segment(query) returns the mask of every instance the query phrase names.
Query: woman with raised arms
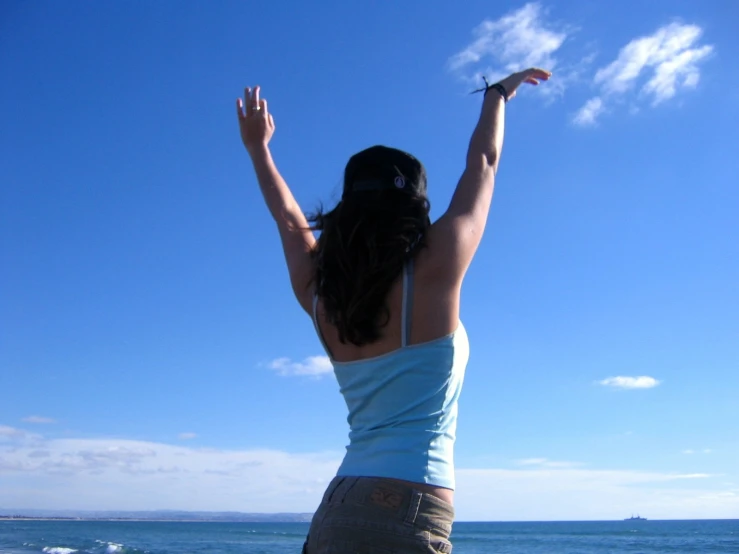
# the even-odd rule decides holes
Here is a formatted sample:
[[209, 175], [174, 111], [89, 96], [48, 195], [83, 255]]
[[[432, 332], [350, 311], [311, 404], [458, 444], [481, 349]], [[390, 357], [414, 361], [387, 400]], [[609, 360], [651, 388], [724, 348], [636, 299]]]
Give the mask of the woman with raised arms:
[[449, 540], [454, 516], [453, 493], [455, 487], [453, 455], [459, 399], [469, 352], [467, 335], [459, 317], [461, 284], [485, 230], [503, 143], [505, 106], [524, 82], [535, 85], [551, 76], [548, 71], [528, 68], [485, 88], [481, 114], [470, 140], [465, 167], [447, 210], [437, 221], [430, 223], [425, 166], [409, 153], [384, 146], [373, 146], [353, 155], [345, 166], [342, 198], [332, 210], [306, 218], [274, 163], [268, 145], [276, 126], [258, 87], [245, 89], [245, 98], [237, 100], [237, 113], [243, 143], [251, 159], [263, 196], [280, 233], [294, 295], [309, 316], [332, 364], [348, 409], [349, 444], [343, 461], [315, 513], [303, 551], [307, 554], [371, 552], [451, 553]]

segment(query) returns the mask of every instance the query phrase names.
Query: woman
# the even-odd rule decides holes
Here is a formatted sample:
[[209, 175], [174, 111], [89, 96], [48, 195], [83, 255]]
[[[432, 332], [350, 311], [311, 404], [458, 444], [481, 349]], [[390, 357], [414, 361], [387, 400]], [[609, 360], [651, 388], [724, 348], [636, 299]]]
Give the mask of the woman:
[[[268, 146], [275, 128], [266, 100], [259, 98], [259, 87], [245, 89], [245, 101], [236, 101], [242, 140], [251, 158], [262, 193], [279, 230], [295, 297], [310, 317], [330, 359], [349, 410], [350, 442], [344, 459], [313, 518], [303, 552], [309, 554], [329, 553], [452, 552], [449, 540], [454, 515], [453, 502], [454, 478], [453, 455], [458, 401], [468, 356], [468, 338], [458, 316], [462, 280], [482, 237], [492, 196], [503, 141], [504, 107], [522, 83], [536, 84], [551, 77], [549, 72], [531, 68], [486, 87], [481, 114], [470, 141], [465, 168], [446, 213], [432, 225], [429, 220], [425, 170], [418, 160], [402, 151], [377, 145], [352, 156], [345, 168], [343, 195], [335, 209], [307, 220], [273, 162]], [[316, 241], [313, 230], [321, 231]]]

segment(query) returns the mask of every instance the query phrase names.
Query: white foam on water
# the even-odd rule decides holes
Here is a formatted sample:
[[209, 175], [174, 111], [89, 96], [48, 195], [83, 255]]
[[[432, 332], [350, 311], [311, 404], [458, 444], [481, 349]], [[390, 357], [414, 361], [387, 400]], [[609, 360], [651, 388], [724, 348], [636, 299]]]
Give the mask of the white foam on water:
[[50, 554], [70, 554], [78, 551], [72, 548], [60, 547], [45, 547], [41, 550], [45, 553]]
[[122, 552], [124, 548], [123, 544], [114, 543], [97, 539], [96, 538], [95, 542], [101, 545], [106, 545], [105, 551], [104, 549], [105, 554], [112, 554]]

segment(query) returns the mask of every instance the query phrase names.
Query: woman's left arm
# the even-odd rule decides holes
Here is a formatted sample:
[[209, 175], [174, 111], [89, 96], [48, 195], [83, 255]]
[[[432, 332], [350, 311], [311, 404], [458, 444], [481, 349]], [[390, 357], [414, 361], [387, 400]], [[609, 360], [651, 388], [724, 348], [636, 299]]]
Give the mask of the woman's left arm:
[[312, 297], [310, 286], [313, 274], [313, 264], [311, 254], [316, 241], [305, 216], [275, 164], [268, 146], [275, 129], [273, 117], [268, 111], [266, 100], [259, 98], [259, 86], [245, 89], [246, 111], [242, 99], [237, 99], [237, 112], [242, 140], [251, 158], [261, 191], [270, 212], [278, 227], [294, 293], [303, 309], [310, 313], [312, 309]]

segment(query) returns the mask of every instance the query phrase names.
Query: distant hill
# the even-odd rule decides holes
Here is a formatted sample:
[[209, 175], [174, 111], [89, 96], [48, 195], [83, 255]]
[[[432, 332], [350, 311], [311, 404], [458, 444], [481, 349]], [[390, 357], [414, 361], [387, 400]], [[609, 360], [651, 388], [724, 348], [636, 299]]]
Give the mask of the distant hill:
[[18, 518], [89, 519], [112, 520], [190, 521], [233, 522], [310, 522], [313, 513], [255, 513], [233, 512], [197, 512], [170, 510], [140, 511], [88, 511], [66, 510], [30, 510], [4, 509], [0, 508], [0, 518]]

